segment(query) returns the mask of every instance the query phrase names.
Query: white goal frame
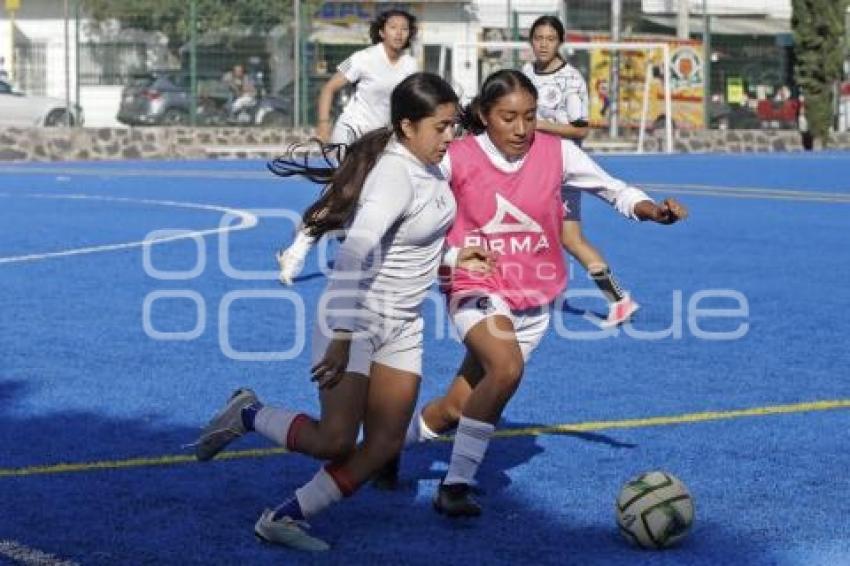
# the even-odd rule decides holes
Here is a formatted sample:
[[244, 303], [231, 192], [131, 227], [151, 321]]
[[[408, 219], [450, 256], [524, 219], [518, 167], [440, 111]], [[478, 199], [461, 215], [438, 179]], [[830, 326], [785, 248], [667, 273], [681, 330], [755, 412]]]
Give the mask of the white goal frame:
[[[460, 42], [452, 44], [453, 80], [467, 99], [472, 97], [465, 94], [477, 92], [479, 84], [478, 65], [480, 50], [490, 49], [494, 50], [505, 49], [528, 50], [532, 46], [526, 41], [482, 41], [480, 42]], [[670, 66], [670, 44], [662, 42], [564, 42], [560, 50], [587, 50], [594, 49], [627, 50], [642, 49], [648, 51], [661, 50], [663, 57], [663, 72], [665, 119], [665, 153], [673, 153], [673, 129]], [[648, 111], [648, 103], [649, 77], [647, 73], [644, 89], [642, 115], [639, 130], [637, 152], [641, 153], [643, 149], [646, 115]], [[446, 77], [444, 57], [441, 52], [441, 70]], [[459, 68], [463, 72], [456, 72]]]

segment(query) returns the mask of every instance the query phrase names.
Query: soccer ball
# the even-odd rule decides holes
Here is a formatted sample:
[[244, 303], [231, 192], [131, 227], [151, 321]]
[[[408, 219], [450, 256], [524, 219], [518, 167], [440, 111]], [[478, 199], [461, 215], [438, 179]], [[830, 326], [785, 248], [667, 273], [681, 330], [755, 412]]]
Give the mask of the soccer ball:
[[616, 518], [620, 532], [632, 543], [643, 548], [652, 549], [667, 548], [677, 543], [687, 535], [693, 523], [694, 517], [694, 504], [688, 489], [681, 481], [671, 474], [661, 471], [652, 471], [640, 475], [630, 480], [622, 487], [616, 502]]

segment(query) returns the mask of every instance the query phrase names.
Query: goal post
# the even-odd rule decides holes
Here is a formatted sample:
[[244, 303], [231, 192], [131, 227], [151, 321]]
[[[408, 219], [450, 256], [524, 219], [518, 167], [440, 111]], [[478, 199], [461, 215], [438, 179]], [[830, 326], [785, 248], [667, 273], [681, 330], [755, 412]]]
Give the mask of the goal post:
[[[561, 45], [561, 53], [587, 52], [588, 68], [594, 71], [615, 59], [609, 56], [614, 51], [630, 54], [640, 54], [640, 57], [619, 57], [621, 93], [618, 106], [620, 123], [638, 129], [636, 152], [643, 152], [644, 135], [649, 123], [663, 122], [664, 132], [664, 148], [667, 153], [673, 152], [673, 115], [671, 77], [671, 53], [669, 44], [662, 42], [591, 42], [567, 42]], [[487, 75], [503, 68], [520, 68], [524, 63], [534, 60], [530, 44], [524, 41], [482, 41], [478, 42], [461, 42], [452, 44], [451, 69], [445, 68], [441, 60], [441, 71], [444, 77], [451, 76], [453, 84], [464, 102], [471, 100]], [[607, 110], [605, 106], [598, 108], [597, 96], [591, 95], [591, 124]], [[655, 81], [653, 57], [660, 57], [661, 85], [653, 92], [650, 86]], [[600, 89], [607, 87], [607, 76], [603, 84], [598, 85]], [[629, 104], [624, 104], [624, 94], [628, 94]], [[598, 94], [588, 86], [589, 93]], [[585, 75], [585, 80], [590, 81], [592, 77]], [[658, 97], [664, 99], [659, 105]], [[603, 53], [609, 58], [603, 60]]]

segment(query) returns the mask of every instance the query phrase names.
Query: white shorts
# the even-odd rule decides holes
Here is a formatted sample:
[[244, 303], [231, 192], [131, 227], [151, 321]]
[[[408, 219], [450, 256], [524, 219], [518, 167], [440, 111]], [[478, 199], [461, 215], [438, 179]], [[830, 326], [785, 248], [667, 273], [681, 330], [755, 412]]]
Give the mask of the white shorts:
[[471, 295], [457, 301], [457, 306], [452, 308], [451, 318], [462, 341], [475, 325], [489, 317], [500, 315], [508, 317], [514, 326], [516, 338], [522, 352], [524, 361], [528, 361], [532, 353], [539, 344], [548, 327], [550, 319], [550, 305], [522, 310], [511, 310], [508, 304], [499, 296], [487, 293], [479, 295]]
[[581, 221], [581, 205], [582, 191], [566, 185], [564, 185], [561, 190], [561, 194], [563, 202], [564, 214], [564, 221]]
[[[372, 362], [376, 362], [397, 369], [418, 375], [422, 373], [423, 337], [424, 323], [421, 317], [409, 321], [387, 319], [375, 317], [372, 328], [368, 330], [359, 330], [352, 340], [347, 371], [369, 377]], [[314, 326], [312, 342], [312, 366], [316, 365], [324, 356], [331, 339], [317, 322]]]

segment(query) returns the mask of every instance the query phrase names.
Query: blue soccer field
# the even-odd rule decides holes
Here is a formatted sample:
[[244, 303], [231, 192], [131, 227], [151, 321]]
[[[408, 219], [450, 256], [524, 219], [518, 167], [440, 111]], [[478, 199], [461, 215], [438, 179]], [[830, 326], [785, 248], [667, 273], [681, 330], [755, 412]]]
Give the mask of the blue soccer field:
[[[849, 303], [850, 153], [825, 154], [610, 156], [597, 158], [609, 172], [648, 189], [654, 197], [677, 196], [692, 210], [688, 222], [670, 227], [628, 222], [594, 199], [585, 199], [584, 232], [604, 252], [618, 277], [643, 306], [632, 324], [604, 335], [589, 319], [606, 307], [581, 269], [575, 269], [567, 301], [555, 313], [552, 328], [531, 362], [479, 475], [486, 513], [479, 521], [454, 523], [433, 513], [429, 501], [446, 467], [451, 444], [440, 441], [405, 454], [402, 489], [391, 494], [367, 488], [312, 522], [315, 533], [334, 545], [330, 554], [317, 557], [259, 545], [251, 533], [258, 515], [312, 476], [317, 464], [252, 438], [238, 442], [224, 459], [198, 465], [185, 447], [234, 388], [249, 384], [268, 402], [316, 411], [316, 392], [309, 379], [309, 319], [325, 282], [315, 252], [297, 286], [284, 290], [275, 280], [274, 250], [289, 240], [293, 225], [283, 209], [299, 213], [318, 193], [308, 182], [274, 178], [260, 161], [79, 163], [0, 165], [0, 467], [0, 559], [70, 561], [82, 564], [195, 564], [405, 563], [420, 564], [849, 564], [850, 550], [847, 431], [850, 424], [848, 321], [842, 314]], [[694, 530], [680, 547], [659, 553], [633, 549], [617, 534], [613, 499], [626, 479], [649, 469], [666, 469], [687, 483], [697, 503]], [[436, 294], [425, 306], [428, 326], [422, 401], [443, 390], [462, 358]], [[163, 230], [183, 230], [171, 241], [145, 246], [145, 239], [176, 236]]]

